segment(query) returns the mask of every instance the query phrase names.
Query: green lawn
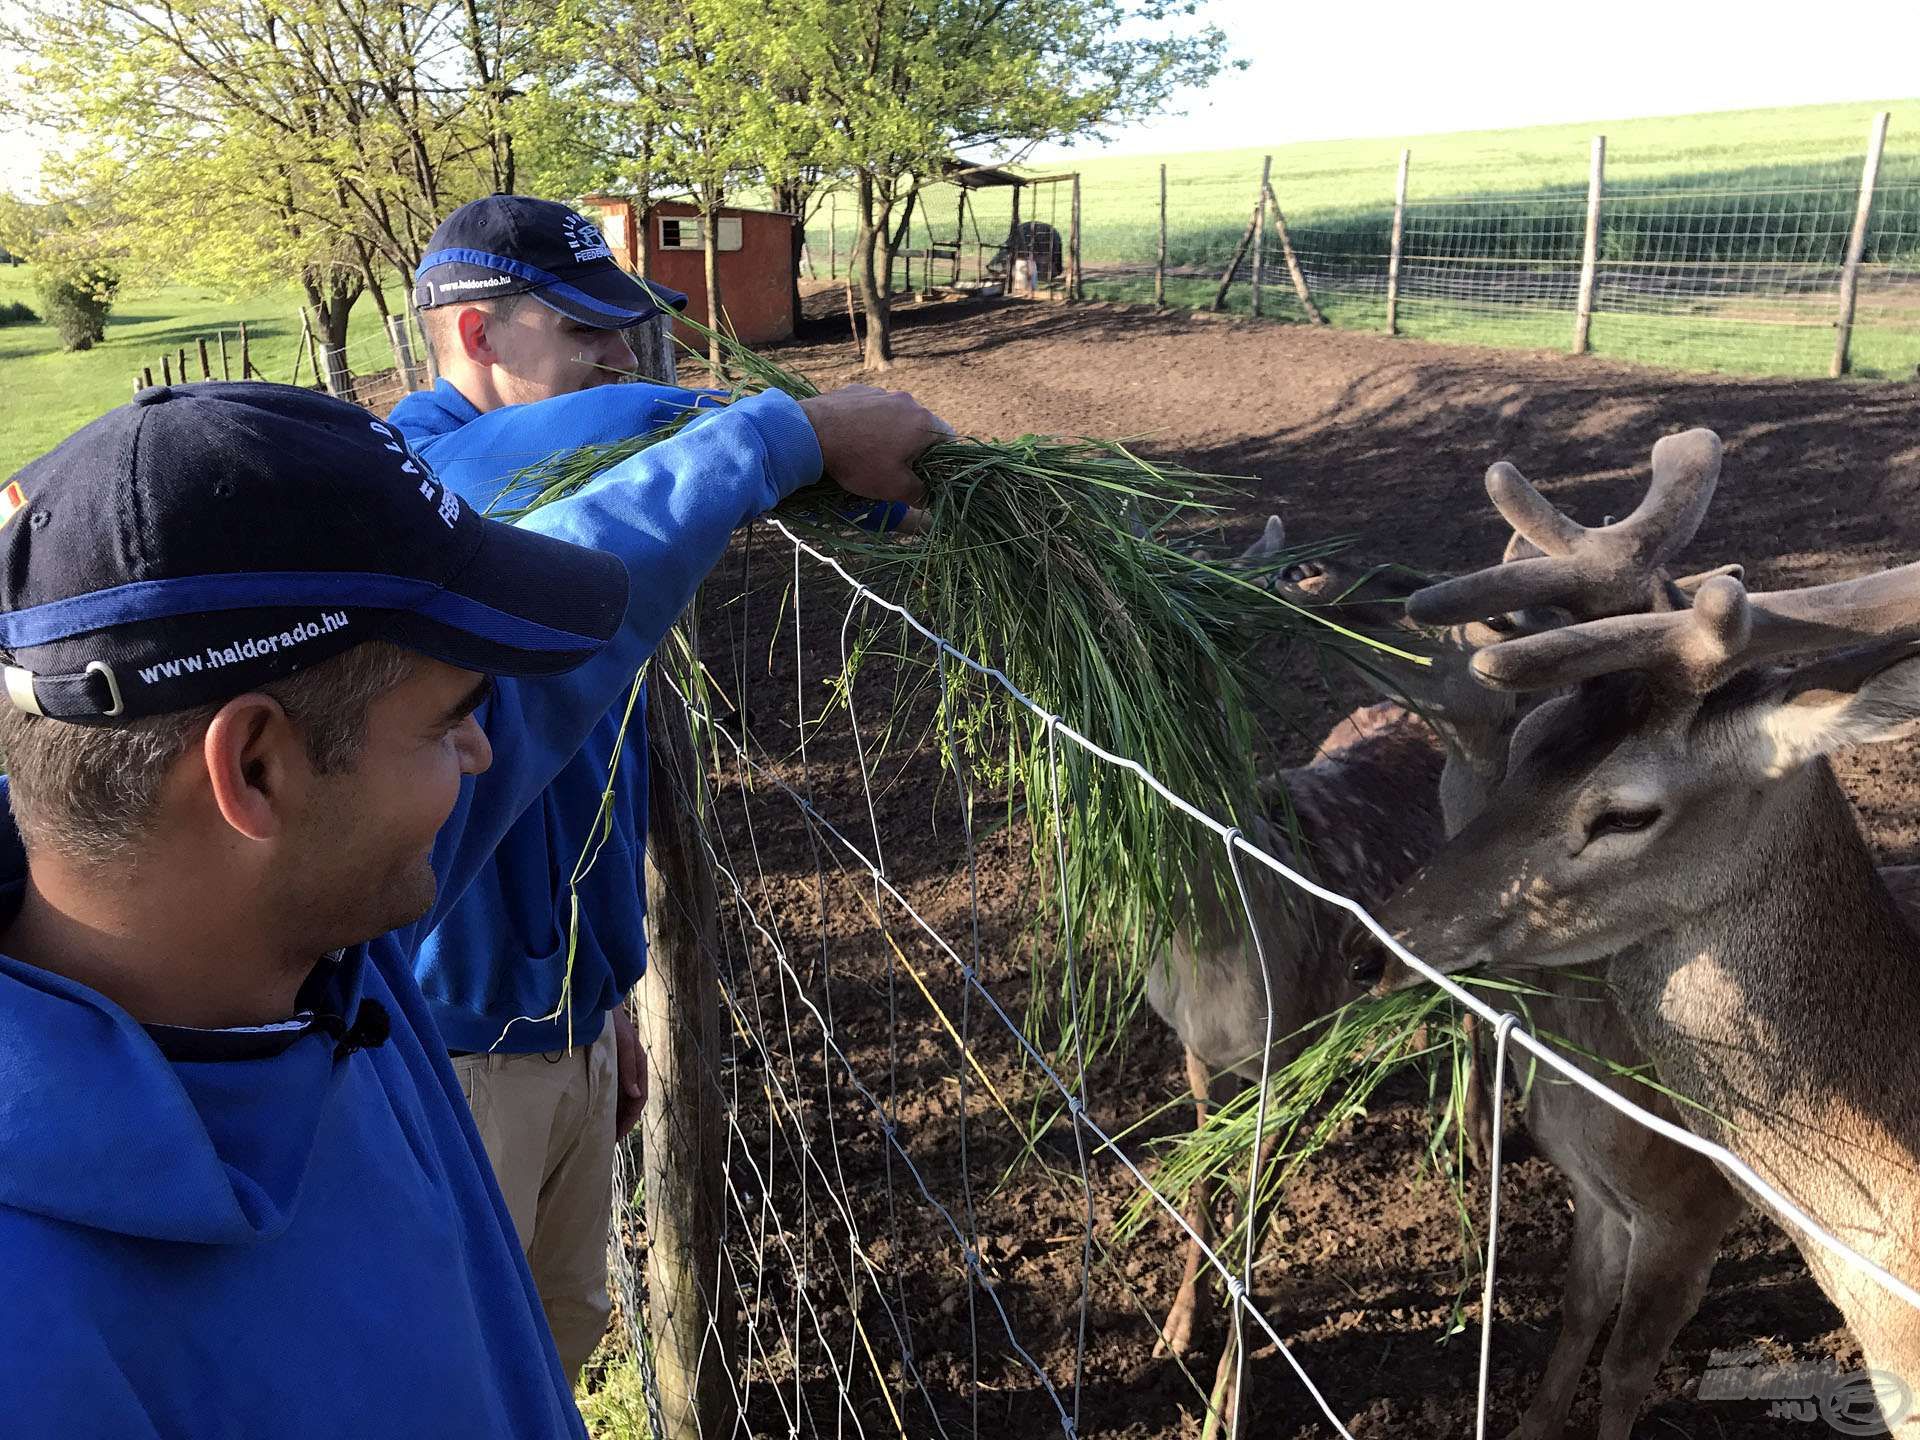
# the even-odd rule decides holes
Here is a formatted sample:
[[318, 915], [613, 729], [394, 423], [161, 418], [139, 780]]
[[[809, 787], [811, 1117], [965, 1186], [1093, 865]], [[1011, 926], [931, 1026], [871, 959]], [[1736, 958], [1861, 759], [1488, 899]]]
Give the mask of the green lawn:
[[[220, 329], [228, 331], [230, 362], [238, 376], [237, 324], [247, 322], [254, 366], [272, 380], [290, 381], [300, 340], [300, 299], [296, 290], [236, 299], [193, 285], [124, 289], [110, 317], [105, 341], [86, 352], [64, 354], [51, 325], [0, 325], [0, 478], [6, 477], [87, 421], [131, 396], [135, 372], [150, 365], [158, 382], [162, 356], [186, 347], [193, 376], [198, 379], [197, 337], [208, 337], [216, 377], [221, 366], [213, 340]], [[354, 308], [348, 353], [368, 371], [391, 365], [376, 308], [366, 300]], [[17, 298], [39, 311], [42, 306], [33, 291], [32, 267], [0, 265], [0, 303]], [[302, 383], [312, 383], [303, 366]]]

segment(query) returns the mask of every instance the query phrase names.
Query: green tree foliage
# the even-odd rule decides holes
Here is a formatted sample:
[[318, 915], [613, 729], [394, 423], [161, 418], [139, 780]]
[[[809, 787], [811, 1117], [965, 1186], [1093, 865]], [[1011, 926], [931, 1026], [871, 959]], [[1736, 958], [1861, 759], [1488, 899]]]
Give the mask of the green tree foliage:
[[534, 53], [530, 8], [513, 0], [49, 0], [0, 28], [0, 41], [24, 52], [22, 108], [29, 117], [83, 140], [67, 178], [112, 191], [127, 252], [143, 270], [181, 275], [239, 290], [299, 277], [328, 347], [343, 347], [350, 306], [367, 292], [385, 309], [377, 271], [409, 277], [436, 222], [464, 200], [516, 183], [512, 108]]
[[866, 361], [872, 369], [892, 363], [887, 286], [893, 259], [920, 187], [942, 174], [957, 152], [986, 147], [1017, 150], [1050, 141], [1080, 139], [1163, 109], [1177, 89], [1211, 79], [1223, 62], [1225, 38], [1216, 28], [1186, 24], [1195, 6], [1166, 0], [763, 0], [745, 39], [757, 84], [744, 101], [768, 180], [778, 186], [806, 163], [852, 179], [858, 209], [855, 279], [868, 318]]
[[120, 283], [117, 271], [103, 261], [53, 261], [37, 266], [36, 285], [48, 322], [54, 325], [66, 351], [85, 351], [104, 338], [105, 324]]

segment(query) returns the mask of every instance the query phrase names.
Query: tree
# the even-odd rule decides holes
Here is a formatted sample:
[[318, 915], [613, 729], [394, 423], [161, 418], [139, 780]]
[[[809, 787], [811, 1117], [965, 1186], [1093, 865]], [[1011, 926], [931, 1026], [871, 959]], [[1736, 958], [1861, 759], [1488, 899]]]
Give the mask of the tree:
[[[753, 68], [761, 80], [744, 100], [757, 117], [746, 125], [770, 170], [788, 155], [851, 178], [857, 204], [854, 277], [867, 317], [866, 364], [880, 370], [891, 365], [890, 279], [893, 260], [920, 188], [941, 175], [958, 150], [1088, 138], [1104, 128], [1158, 112], [1178, 89], [1211, 79], [1222, 65], [1225, 37], [1215, 27], [1178, 27], [1195, 6], [1166, 0], [765, 0], [751, 34]], [[768, 173], [776, 185], [788, 176]]]
[[0, 41], [25, 51], [22, 107], [28, 117], [91, 141], [75, 163], [115, 191], [125, 244], [152, 267], [239, 288], [297, 275], [331, 352], [343, 349], [350, 306], [369, 290], [386, 310], [376, 268], [384, 264], [408, 284], [432, 229], [457, 203], [515, 182], [512, 104], [534, 54], [522, 0], [51, 0], [0, 28]]

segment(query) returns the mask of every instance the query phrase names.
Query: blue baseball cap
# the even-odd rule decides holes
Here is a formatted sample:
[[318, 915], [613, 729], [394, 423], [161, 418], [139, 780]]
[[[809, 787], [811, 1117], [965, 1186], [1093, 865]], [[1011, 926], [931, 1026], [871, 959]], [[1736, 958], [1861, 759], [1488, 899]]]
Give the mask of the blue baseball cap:
[[0, 493], [0, 654], [7, 697], [17, 708], [78, 724], [111, 724], [225, 700], [372, 639], [387, 640], [464, 669], [499, 675], [540, 675], [570, 670], [603, 649], [625, 614], [629, 578], [620, 558], [483, 517], [440, 482], [394, 429], [353, 405], [310, 391], [255, 381], [148, 388], [22, 469]]
[[578, 322], [604, 329], [626, 328], [663, 313], [685, 309], [687, 296], [666, 287], [641, 281], [620, 266], [596, 226], [573, 209], [555, 202], [514, 195], [492, 195], [461, 206], [436, 229], [415, 274], [415, 304], [421, 309], [525, 293]]

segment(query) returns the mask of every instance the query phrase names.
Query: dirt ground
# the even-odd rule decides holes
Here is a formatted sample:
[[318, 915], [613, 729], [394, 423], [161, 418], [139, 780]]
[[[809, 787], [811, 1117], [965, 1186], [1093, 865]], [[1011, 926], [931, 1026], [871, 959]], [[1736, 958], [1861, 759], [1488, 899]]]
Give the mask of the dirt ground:
[[[1153, 1331], [1178, 1282], [1179, 1250], [1168, 1218], [1121, 1246], [1111, 1223], [1139, 1186], [1111, 1154], [1089, 1156], [1085, 1191], [1070, 1126], [1056, 1119], [1026, 1159], [1018, 1135], [1049, 1091], [977, 994], [968, 1002], [956, 963], [874, 888], [860, 862], [762, 783], [747, 797], [729, 766], [721, 807], [729, 859], [787, 960], [736, 959], [735, 989], [767, 1053], [741, 1048], [739, 1122], [759, 1151], [760, 1175], [735, 1218], [777, 1207], [785, 1230], [736, 1247], [760, 1298], [745, 1309], [763, 1382], [747, 1397], [754, 1433], [990, 1434], [1009, 1440], [1063, 1433], [1056, 1401], [1012, 1348], [1017, 1341], [1071, 1411], [1079, 1373], [1079, 1435], [1195, 1436], [1223, 1327], [1211, 1320], [1188, 1367], [1151, 1356]], [[1842, 577], [1920, 555], [1920, 388], [1683, 377], [1558, 356], [1427, 345], [1344, 332], [1095, 307], [941, 305], [902, 313], [891, 376], [964, 432], [989, 436], [1034, 432], [1136, 437], [1146, 452], [1248, 479], [1244, 539], [1274, 510], [1298, 537], [1360, 536], [1369, 556], [1442, 571], [1485, 563], [1504, 539], [1481, 485], [1487, 464], [1507, 457], [1580, 519], [1625, 513], [1639, 496], [1653, 439], [1682, 426], [1709, 425], [1728, 443], [1723, 482], [1689, 560], [1744, 562], [1757, 586]], [[1445, 1186], [1421, 1169], [1428, 1124], [1422, 1098], [1407, 1087], [1377, 1104], [1292, 1187], [1252, 1285], [1256, 1303], [1356, 1437], [1472, 1434], [1479, 1314], [1477, 1289], [1462, 1300], [1466, 1329], [1448, 1338], [1461, 1292], [1459, 1226]], [[708, 660], [740, 687], [756, 744], [857, 847], [880, 846], [888, 876], [966, 959], [977, 913], [980, 975], [1013, 1015], [1024, 1001], [1034, 877], [1016, 827], [981, 835], [973, 891], [951, 778], [931, 760], [872, 762], [888, 698], [878, 672], [855, 691], [875, 806], [844, 724], [809, 734], [808, 769], [796, 766], [795, 697], [816, 712], [839, 656], [847, 590], [829, 575], [806, 574], [795, 645], [789, 548], [763, 537], [737, 549], [708, 590]], [[1637, 1434], [1748, 1437], [1825, 1434], [1756, 1402], [1698, 1399], [1712, 1351], [1759, 1347], [1770, 1360], [1859, 1360], [1844, 1328], [1777, 1227], [1751, 1216], [1729, 1238], [1704, 1305], [1673, 1348]], [[1510, 1132], [1492, 1381], [1494, 1434], [1518, 1417], [1552, 1342], [1569, 1225], [1566, 1187], [1515, 1127]], [[1088, 1078], [1089, 1112], [1151, 1173], [1153, 1142], [1184, 1124], [1179, 1050], [1150, 1014], [1127, 1052], [1098, 1061]], [[1840, 768], [1872, 843], [1887, 860], [1920, 860], [1920, 755], [1888, 749], [1846, 758]], [[1331, 1434], [1287, 1360], [1262, 1338], [1248, 1368], [1247, 1436]], [[812, 300], [813, 321], [777, 358], [826, 385], [860, 378], [836, 291]], [[1324, 728], [1361, 692], [1292, 674], [1275, 684]], [[1084, 1347], [1080, 1344], [1081, 1241], [1088, 1204], [1097, 1219]], [[957, 1233], [976, 1234], [986, 1284], [968, 1288]], [[1589, 1433], [1598, 1409], [1590, 1371], [1572, 1433]], [[886, 1147], [874, 1104], [894, 1110], [903, 1155]], [[961, 1067], [947, 1024], [966, 1037], [980, 1068]], [[795, 1249], [806, 1257], [804, 1294], [794, 1293]], [[807, 1004], [832, 1017], [829, 1047]]]

